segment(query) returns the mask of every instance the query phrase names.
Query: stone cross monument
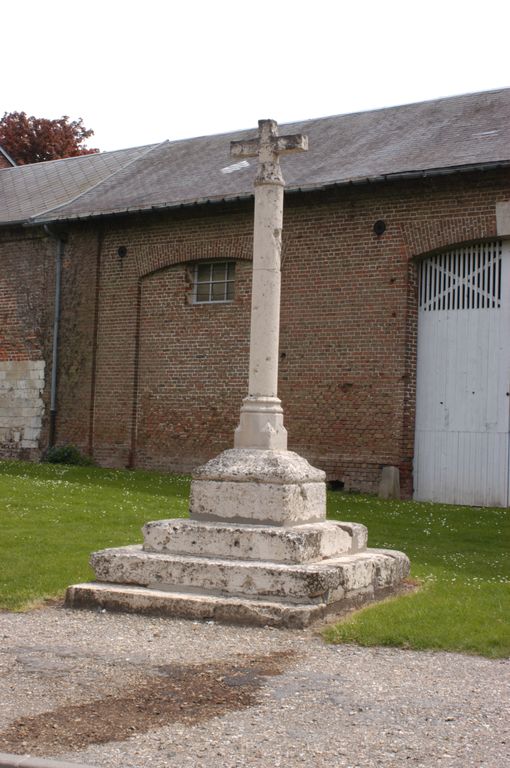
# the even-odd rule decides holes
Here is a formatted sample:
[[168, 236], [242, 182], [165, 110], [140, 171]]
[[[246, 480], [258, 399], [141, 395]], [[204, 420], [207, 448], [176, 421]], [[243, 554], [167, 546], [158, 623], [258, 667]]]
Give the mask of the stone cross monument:
[[144, 544], [95, 552], [90, 560], [98, 581], [68, 587], [67, 604], [75, 607], [98, 606], [116, 610], [269, 625], [302, 627], [323, 616], [327, 611], [373, 598], [377, 591], [390, 591], [408, 574], [409, 562], [403, 552], [367, 549], [367, 530], [363, 525], [347, 522], [326, 521], [326, 497], [325, 474], [288, 449], [281, 404], [277, 396], [281, 250], [284, 184], [278, 155], [308, 149], [306, 136], [279, 136], [274, 120], [261, 120], [258, 139], [231, 143], [233, 157], [258, 157], [258, 171], [255, 181], [255, 208], [249, 391], [243, 403], [233, 446], [194, 471], [190, 496], [190, 518], [155, 521], [144, 525]]
[[231, 142], [231, 153], [232, 157], [258, 157], [258, 171], [255, 181], [255, 199], [253, 265], [249, 379], [249, 393], [242, 406], [239, 426], [235, 434], [235, 448], [287, 449], [287, 433], [283, 425], [283, 413], [280, 401], [277, 397], [282, 235], [284, 183], [279, 161], [279, 155], [294, 152], [302, 152], [308, 150], [308, 138], [301, 135], [279, 136], [276, 123], [271, 120], [260, 120], [259, 125], [259, 138], [255, 140]]

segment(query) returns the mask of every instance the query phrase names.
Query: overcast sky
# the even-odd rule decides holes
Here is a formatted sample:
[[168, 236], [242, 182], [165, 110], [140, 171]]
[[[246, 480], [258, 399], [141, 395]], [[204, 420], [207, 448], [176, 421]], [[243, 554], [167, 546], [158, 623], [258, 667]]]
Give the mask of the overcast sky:
[[89, 145], [106, 150], [253, 127], [260, 118], [274, 118], [280, 123], [414, 102], [446, 96], [510, 86], [510, 0], [429, 0], [419, 3], [412, 0], [292, 0], [89, 0], [85, 3], [60, 0], [25, 0], [2, 4], [0, 57], [2, 77], [0, 84], [0, 114], [19, 110], [41, 117], [82, 117], [86, 127], [95, 130]]

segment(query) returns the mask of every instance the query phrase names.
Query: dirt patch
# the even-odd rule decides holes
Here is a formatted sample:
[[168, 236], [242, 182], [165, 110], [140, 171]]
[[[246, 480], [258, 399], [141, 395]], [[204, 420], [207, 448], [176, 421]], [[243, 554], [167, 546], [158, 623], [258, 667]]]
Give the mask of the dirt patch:
[[257, 693], [266, 677], [281, 674], [296, 654], [289, 652], [280, 652], [265, 656], [241, 656], [232, 663], [222, 662], [199, 665], [169, 665], [153, 668], [149, 676], [129, 689], [90, 702], [63, 706], [35, 716], [19, 718], [0, 734], [0, 751], [38, 755], [80, 750], [90, 745], [124, 740], [137, 733], [145, 733], [177, 721], [193, 724], [239, 709], [252, 706], [257, 702]]

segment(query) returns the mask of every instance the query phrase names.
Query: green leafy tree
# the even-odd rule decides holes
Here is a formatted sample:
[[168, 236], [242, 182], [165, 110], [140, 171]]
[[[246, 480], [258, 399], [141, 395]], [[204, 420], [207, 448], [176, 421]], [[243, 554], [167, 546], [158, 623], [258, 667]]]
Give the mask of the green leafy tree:
[[84, 143], [95, 132], [84, 128], [82, 118], [73, 121], [67, 116], [54, 120], [29, 116], [24, 112], [6, 112], [0, 122], [0, 144], [13, 159], [20, 165], [95, 153], [100, 150], [93, 148], [87, 148]]

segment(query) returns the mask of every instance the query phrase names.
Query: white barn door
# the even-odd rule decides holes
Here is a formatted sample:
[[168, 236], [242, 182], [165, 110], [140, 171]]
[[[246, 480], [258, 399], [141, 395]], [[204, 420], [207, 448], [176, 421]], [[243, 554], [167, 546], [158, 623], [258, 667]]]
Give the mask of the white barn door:
[[419, 296], [416, 425], [414, 468], [415, 499], [481, 506], [509, 506], [510, 360], [510, 294], [509, 249], [506, 243], [496, 241], [454, 249], [428, 258], [421, 263], [419, 271]]

